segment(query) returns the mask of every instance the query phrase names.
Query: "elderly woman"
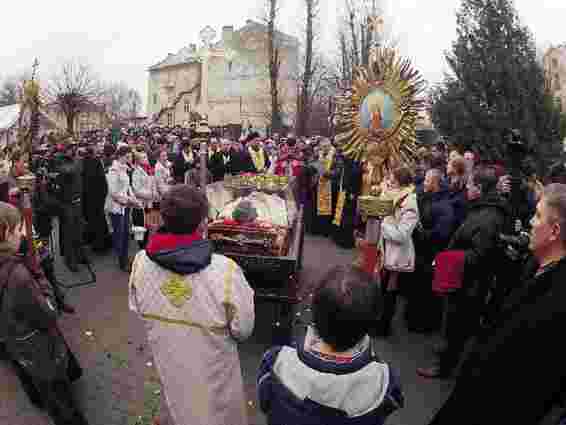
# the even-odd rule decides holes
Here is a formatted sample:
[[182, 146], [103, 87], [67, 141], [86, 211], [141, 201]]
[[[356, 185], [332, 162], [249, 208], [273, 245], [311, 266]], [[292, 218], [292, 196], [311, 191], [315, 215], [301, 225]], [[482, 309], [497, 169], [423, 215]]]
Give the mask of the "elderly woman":
[[[133, 226], [145, 227], [145, 212], [153, 207], [153, 203], [155, 199], [155, 185], [154, 181], [153, 170], [149, 163], [147, 155], [144, 151], [139, 151], [134, 154], [134, 169], [132, 173], [132, 187], [134, 195], [140, 204], [140, 208], [135, 208], [132, 213]], [[139, 242], [140, 249], [144, 248], [147, 242], [147, 237], [148, 233], [146, 230], [146, 236], [144, 240]]]
[[128, 271], [128, 249], [130, 234], [130, 216], [131, 208], [139, 208], [140, 204], [136, 198], [130, 183], [129, 168], [128, 164], [132, 162], [132, 155], [129, 147], [120, 147], [117, 152], [115, 159], [107, 175], [107, 179], [109, 192], [106, 201], [105, 210], [110, 215], [113, 232], [113, 246], [118, 259], [120, 269], [124, 271]]
[[172, 183], [174, 182], [171, 171], [171, 164], [168, 158], [168, 152], [164, 149], [159, 152], [156, 164], [155, 165], [155, 182], [157, 198], [159, 201], [169, 189]]
[[203, 225], [208, 216], [209, 206], [205, 195], [188, 185], [175, 185], [166, 193], [161, 203], [161, 210], [164, 226], [150, 238], [147, 248], [136, 255], [130, 278], [130, 307], [146, 321], [148, 338], [163, 387], [172, 425], [247, 425], [246, 406], [238, 352], [238, 343], [250, 336], [254, 325], [254, 293], [248, 284], [241, 269], [233, 260], [213, 252], [212, 244], [202, 237]]
[[82, 372], [76, 360], [68, 348], [62, 335], [57, 328], [58, 309], [57, 304], [50, 287], [35, 274], [28, 269], [21, 256], [17, 255], [22, 240], [24, 226], [17, 208], [5, 203], [0, 203], [0, 341], [4, 343], [7, 355], [14, 365], [28, 395], [36, 406], [45, 408], [56, 425], [81, 425], [87, 423], [71, 396], [71, 381], [79, 378]]
[[391, 413], [403, 406], [403, 396], [397, 375], [388, 364], [381, 361], [368, 335], [376, 305], [379, 305], [379, 289], [369, 275], [351, 266], [342, 266], [331, 269], [320, 282], [313, 298], [313, 326], [309, 327], [305, 337], [298, 340], [294, 346], [276, 346], [263, 355], [259, 371], [258, 388], [260, 408], [267, 416], [269, 425], [310, 424], [341, 425], [383, 425]]

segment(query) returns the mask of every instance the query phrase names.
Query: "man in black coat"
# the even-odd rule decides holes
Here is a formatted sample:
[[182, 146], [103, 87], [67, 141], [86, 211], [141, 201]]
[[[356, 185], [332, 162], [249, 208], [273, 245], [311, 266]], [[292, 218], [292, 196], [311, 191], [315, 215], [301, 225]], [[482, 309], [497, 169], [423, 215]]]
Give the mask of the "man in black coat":
[[232, 149], [230, 155], [231, 173], [235, 175], [243, 173], [255, 173], [255, 168], [252, 159], [250, 155], [240, 142], [233, 142]]
[[416, 257], [415, 272], [407, 276], [409, 281], [405, 292], [407, 296], [406, 315], [407, 324], [410, 331], [426, 333], [437, 330], [440, 324], [442, 308], [441, 299], [432, 293], [432, 283], [433, 271], [432, 264], [437, 254], [446, 248], [455, 229], [455, 216], [453, 206], [448, 191], [442, 188], [442, 172], [434, 168], [428, 170], [424, 175], [423, 188], [424, 192], [417, 194], [417, 198], [419, 213], [419, 224], [412, 234], [415, 247]]
[[230, 174], [230, 145], [229, 141], [223, 141], [220, 147], [217, 142], [211, 144], [209, 155], [208, 164], [208, 168], [212, 176], [213, 182], [223, 181], [225, 174]]
[[97, 156], [92, 148], [88, 148], [85, 158], [83, 160], [83, 197], [82, 201], [83, 213], [86, 223], [85, 242], [92, 244], [92, 249], [96, 252], [102, 252], [110, 247], [109, 238], [109, 232], [104, 209], [106, 199], [108, 192], [108, 187], [102, 159]]
[[61, 253], [69, 270], [73, 272], [78, 271], [77, 265], [85, 260], [82, 248], [83, 240], [83, 211], [82, 206], [83, 184], [83, 162], [75, 154], [73, 146], [69, 146], [66, 150], [58, 169], [59, 174], [56, 179], [58, 190], [56, 196], [61, 204], [61, 214], [59, 218], [60, 227], [59, 228], [60, 233]]
[[173, 162], [173, 176], [176, 184], [185, 184], [185, 174], [193, 167], [196, 160], [199, 160], [195, 156], [192, 150], [192, 146], [190, 140], [184, 140], [182, 146], [181, 153], [177, 154]]
[[467, 185], [467, 196], [469, 200], [469, 208], [465, 221], [455, 232], [447, 250], [464, 251], [464, 269], [462, 287], [446, 297], [443, 336], [446, 345], [438, 353], [438, 364], [431, 368], [418, 368], [417, 374], [429, 378], [442, 378], [449, 377], [457, 365], [467, 342], [479, 329], [480, 318], [485, 308], [487, 295], [504, 259], [503, 251], [498, 246], [499, 235], [503, 232], [508, 216], [507, 207], [496, 192], [497, 178], [491, 169], [478, 169], [471, 176]]
[[508, 297], [496, 324], [482, 333], [463, 367], [454, 392], [433, 419], [431, 425], [457, 424], [461, 425], [514, 424], [538, 424], [563, 398], [566, 388], [566, 345], [558, 341], [566, 323], [566, 287], [564, 283], [566, 279], [566, 185], [554, 184], [546, 187], [543, 195], [537, 206], [535, 217], [530, 221], [532, 225], [530, 247], [534, 258], [526, 266], [524, 277], [521, 282]]

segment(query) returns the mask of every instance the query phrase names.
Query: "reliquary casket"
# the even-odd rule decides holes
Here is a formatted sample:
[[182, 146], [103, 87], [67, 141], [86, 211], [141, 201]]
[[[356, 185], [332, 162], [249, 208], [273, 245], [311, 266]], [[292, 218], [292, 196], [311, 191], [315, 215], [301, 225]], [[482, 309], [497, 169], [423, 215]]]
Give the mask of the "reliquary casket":
[[287, 256], [298, 213], [295, 192], [295, 181], [278, 181], [265, 183], [265, 179], [256, 179], [252, 183], [240, 181], [236, 182], [232, 179], [212, 184], [207, 186], [207, 196], [210, 204], [208, 234], [208, 238], [214, 241], [217, 252], [264, 256]]

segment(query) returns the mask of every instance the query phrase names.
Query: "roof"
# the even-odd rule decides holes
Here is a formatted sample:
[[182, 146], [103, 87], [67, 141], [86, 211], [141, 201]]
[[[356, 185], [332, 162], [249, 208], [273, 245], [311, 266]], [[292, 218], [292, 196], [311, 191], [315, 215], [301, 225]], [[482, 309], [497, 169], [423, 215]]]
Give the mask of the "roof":
[[150, 72], [152, 70], [159, 69], [172, 66], [184, 64], [194, 63], [198, 62], [197, 51], [192, 49], [188, 47], [184, 47], [175, 54], [170, 53], [165, 59], [154, 65], [149, 68]]
[[[170, 52], [166, 58], [149, 68], [149, 71], [152, 71], [168, 67], [199, 62], [198, 53], [195, 45], [192, 45], [181, 48], [176, 54], [171, 53]], [[234, 36], [239, 37], [247, 33], [264, 32], [268, 32], [268, 27], [261, 23], [256, 22], [252, 20], [247, 20], [245, 25], [236, 31], [234, 31]], [[281, 42], [298, 46], [299, 42], [297, 38], [276, 30], [275, 35]], [[219, 40], [211, 46], [216, 49], [222, 49], [224, 46], [223, 40]]]
[[[246, 25], [241, 28], [237, 31], [239, 34], [243, 34], [247, 32], [268, 32], [268, 28], [267, 25], [251, 20], [247, 20]], [[275, 33], [275, 37], [281, 42], [299, 45], [299, 40], [295, 37], [276, 30]]]
[[0, 131], [6, 130], [12, 127], [18, 121], [20, 110], [20, 104], [7, 105], [9, 106], [0, 107]]

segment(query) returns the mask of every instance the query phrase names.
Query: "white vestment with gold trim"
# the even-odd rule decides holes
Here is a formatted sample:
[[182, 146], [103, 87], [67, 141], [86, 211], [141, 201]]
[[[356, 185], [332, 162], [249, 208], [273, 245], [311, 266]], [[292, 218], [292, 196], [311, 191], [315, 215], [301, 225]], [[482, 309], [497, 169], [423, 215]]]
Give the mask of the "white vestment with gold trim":
[[187, 275], [181, 275], [165, 269], [149, 259], [145, 251], [137, 253], [130, 278], [130, 308], [145, 320], [148, 340], [162, 382], [164, 394], [174, 425], [247, 425], [246, 405], [237, 344], [251, 335], [254, 324], [254, 293], [237, 264], [225, 256], [213, 254], [210, 265], [198, 273]]

